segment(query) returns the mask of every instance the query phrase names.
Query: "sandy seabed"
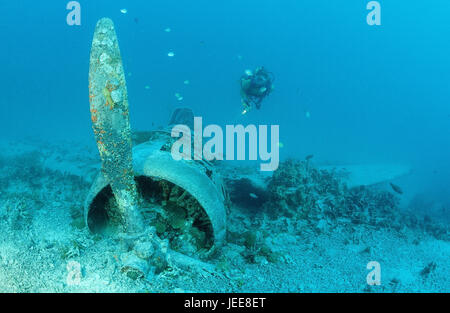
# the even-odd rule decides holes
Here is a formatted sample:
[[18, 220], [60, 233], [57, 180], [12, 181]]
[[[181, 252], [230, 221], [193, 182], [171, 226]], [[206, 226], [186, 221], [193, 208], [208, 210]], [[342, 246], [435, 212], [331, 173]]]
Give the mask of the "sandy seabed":
[[[79, 221], [82, 213], [84, 199], [99, 168], [99, 161], [95, 149], [79, 143], [70, 142], [53, 144], [29, 140], [18, 142], [0, 142], [0, 274], [0, 292], [366, 292], [450, 292], [450, 242], [438, 239], [418, 229], [377, 228], [362, 224], [343, 223], [323, 224], [317, 226], [295, 223], [287, 217], [266, 221], [265, 215], [253, 216], [244, 208], [231, 204], [228, 219], [229, 229], [235, 233], [257, 228], [270, 236], [265, 236], [264, 243], [276, 258], [259, 255], [250, 259], [246, 253], [247, 246], [237, 240], [229, 240], [217, 255], [208, 261], [216, 270], [192, 267], [188, 270], [170, 266], [165, 271], [134, 280], [121, 273], [119, 258], [120, 243], [118, 238], [91, 234]], [[381, 266], [381, 286], [369, 286], [365, 280], [370, 271], [366, 268], [369, 261], [377, 261]], [[76, 270], [79, 263], [80, 275], [73, 275]]]

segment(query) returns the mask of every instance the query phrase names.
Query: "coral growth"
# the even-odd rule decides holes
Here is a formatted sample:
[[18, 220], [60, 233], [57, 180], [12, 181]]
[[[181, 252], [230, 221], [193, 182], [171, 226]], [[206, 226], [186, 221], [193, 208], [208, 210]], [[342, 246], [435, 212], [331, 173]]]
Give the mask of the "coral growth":
[[342, 179], [342, 173], [314, 168], [309, 161], [289, 160], [280, 164], [279, 168], [274, 174], [268, 185], [268, 189], [270, 197], [264, 207], [267, 214], [277, 219], [280, 215], [299, 220], [304, 220], [313, 225], [337, 222], [348, 222], [354, 224], [365, 224], [370, 226], [392, 228], [400, 231], [403, 227], [418, 227], [423, 228], [436, 237], [442, 239], [448, 239], [448, 230], [438, 226], [433, 223], [419, 222], [415, 216], [402, 210], [399, 206], [399, 197], [392, 192], [380, 189], [374, 186], [363, 186], [348, 188]]
[[[204, 256], [208, 255], [207, 251], [213, 246], [213, 234], [211, 223], [209, 219], [198, 201], [185, 190], [167, 181], [154, 179], [140, 175], [136, 180], [140, 201], [141, 212], [146, 225], [154, 227], [157, 235], [164, 240], [168, 240], [172, 249], [189, 255]], [[120, 216], [116, 202], [112, 194], [111, 188], [108, 186], [97, 196], [93, 203], [93, 210], [88, 221], [91, 230], [96, 232], [101, 231], [102, 226], [106, 226], [106, 223], [114, 228], [120, 228], [121, 222]], [[206, 253], [198, 253], [201, 251]]]

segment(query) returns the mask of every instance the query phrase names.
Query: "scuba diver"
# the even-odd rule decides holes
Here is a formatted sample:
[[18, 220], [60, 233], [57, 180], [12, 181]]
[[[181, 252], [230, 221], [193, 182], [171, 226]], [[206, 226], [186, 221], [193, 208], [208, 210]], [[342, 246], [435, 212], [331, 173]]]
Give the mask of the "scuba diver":
[[240, 80], [241, 90], [241, 101], [244, 108], [241, 114], [245, 114], [254, 106], [258, 109], [260, 109], [262, 100], [272, 92], [273, 88], [273, 84], [274, 78], [272, 73], [266, 71], [264, 67], [261, 66], [256, 69], [254, 73], [249, 70], [246, 71], [245, 75], [242, 76]]

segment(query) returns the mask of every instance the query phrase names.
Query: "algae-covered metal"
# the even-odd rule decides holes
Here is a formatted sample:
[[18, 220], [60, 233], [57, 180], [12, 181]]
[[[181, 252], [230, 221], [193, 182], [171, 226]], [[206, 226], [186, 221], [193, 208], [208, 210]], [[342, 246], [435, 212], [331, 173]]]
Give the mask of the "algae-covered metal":
[[126, 84], [118, 42], [113, 23], [109, 18], [103, 18], [97, 24], [93, 38], [90, 59], [89, 82], [89, 93], [91, 117], [96, 140], [102, 163], [103, 176], [111, 186], [127, 231], [132, 233], [141, 232], [143, 228], [141, 217], [138, 211], [137, 192], [135, 184], [132, 163], [132, 147]]
[[[215, 247], [219, 246], [224, 242], [226, 230], [226, 216], [225, 201], [226, 195], [220, 175], [216, 172], [213, 165], [205, 161], [183, 160], [174, 160], [168, 147], [173, 139], [168, 131], [154, 131], [149, 141], [145, 143], [138, 145], [133, 148], [133, 169], [136, 177], [147, 177], [154, 180], [170, 182], [186, 191], [190, 195], [197, 200], [209, 220], [212, 230], [212, 239]], [[108, 181], [101, 172], [94, 182], [85, 203], [85, 219], [88, 226], [92, 231], [98, 221], [98, 217], [107, 219], [107, 211], [99, 214], [99, 210], [102, 212], [105, 208], [106, 199], [100, 199], [105, 195], [102, 192], [108, 188]]]
[[[146, 236], [150, 226], [154, 226], [156, 233], [163, 233], [165, 218], [170, 217], [168, 224], [177, 235], [181, 228], [191, 229], [192, 233], [186, 232], [180, 237], [183, 242], [190, 235], [196, 248], [211, 251], [211, 247], [220, 246], [224, 241], [226, 229], [225, 191], [219, 177], [210, 163], [202, 160], [173, 160], [171, 153], [171, 146], [175, 139], [171, 137], [171, 132], [167, 130], [151, 132], [149, 141], [132, 148], [132, 139], [130, 127], [126, 83], [118, 42], [112, 21], [104, 17], [97, 23], [91, 48], [89, 80], [89, 92], [91, 115], [95, 136], [102, 163], [102, 169], [92, 186], [85, 203], [85, 221], [90, 231], [100, 224], [119, 224], [127, 233], [131, 233], [132, 238]], [[157, 216], [156, 225], [152, 225], [145, 214], [155, 216], [152, 211], [159, 210], [155, 207], [141, 207], [140, 203], [145, 203], [145, 195], [140, 184], [138, 190], [136, 185], [143, 177], [153, 186], [157, 185], [160, 189], [155, 190], [165, 199], [159, 204], [166, 210]], [[186, 110], [177, 113], [174, 120], [179, 121], [182, 115], [185, 120], [194, 115]], [[208, 243], [201, 247], [198, 242]]]

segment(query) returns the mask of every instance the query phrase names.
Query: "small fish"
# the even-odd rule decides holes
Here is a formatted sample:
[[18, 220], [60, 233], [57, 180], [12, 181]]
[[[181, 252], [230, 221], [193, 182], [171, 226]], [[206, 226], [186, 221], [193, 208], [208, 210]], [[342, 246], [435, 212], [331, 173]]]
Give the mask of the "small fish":
[[390, 183], [390, 185], [393, 190], [394, 191], [399, 194], [403, 194], [403, 193], [402, 189], [398, 186], [392, 183]]
[[257, 195], [253, 193], [249, 193], [249, 196], [254, 199], [258, 199], [258, 196]]
[[170, 33], [171, 32], [171, 28], [168, 27], [164, 29], [165, 32]]
[[284, 146], [285, 145], [281, 142], [278, 142], [278, 146], [279, 148], [283, 148]]
[[127, 14], [127, 12], [128, 12], [126, 8], [122, 9], [119, 11], [123, 14]]
[[183, 100], [183, 97], [178, 93], [176, 93], [175, 96], [177, 99], [179, 101]]
[[146, 85], [145, 88], [146, 90], [150, 89], [150, 86]]
[[265, 87], [261, 87], [259, 91], [262, 93], [263, 93], [268, 89]]
[[307, 161], [311, 160], [314, 156], [313, 154], [312, 154], [308, 155], [305, 157], [306, 162]]
[[309, 111], [306, 111], [305, 116], [308, 120], [310, 117], [311, 116]]
[[171, 51], [170, 52], [169, 51], [167, 55], [170, 57], [174, 57], [175, 55], [175, 53]]
[[184, 83], [185, 85], [189, 85], [190, 83], [190, 81], [189, 80], [185, 80]]
[[248, 76], [252, 76], [253, 74], [253, 72], [251, 70], [247, 69], [246, 71], [245, 69], [245, 74]]

